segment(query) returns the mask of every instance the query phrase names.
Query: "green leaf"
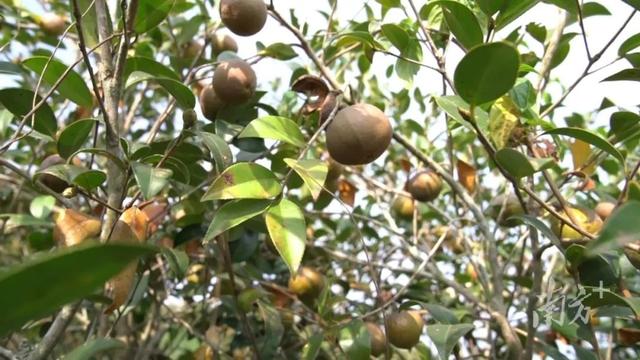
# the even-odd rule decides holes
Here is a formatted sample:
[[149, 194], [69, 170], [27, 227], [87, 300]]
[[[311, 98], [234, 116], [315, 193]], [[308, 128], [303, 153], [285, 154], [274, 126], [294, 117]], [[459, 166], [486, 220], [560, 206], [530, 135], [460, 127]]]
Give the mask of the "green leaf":
[[423, 307], [428, 311], [430, 316], [440, 323], [447, 324], [455, 324], [459, 323], [458, 319], [454, 313], [446, 307], [436, 304], [424, 304]]
[[173, 173], [171, 170], [162, 168], [156, 168], [148, 164], [137, 162], [132, 162], [131, 164], [133, 172], [142, 194], [145, 199], [150, 199], [161, 191], [167, 184]]
[[43, 219], [49, 216], [52, 211], [55, 204], [56, 200], [53, 196], [47, 195], [36, 196], [31, 202], [30, 205], [30, 213], [35, 217], [39, 219]]
[[301, 360], [315, 360], [319, 354], [321, 349], [321, 345], [325, 336], [321, 333], [314, 333], [308, 340], [302, 350]]
[[623, 155], [604, 138], [597, 134], [581, 128], [565, 127], [567, 128], [558, 128], [547, 131], [544, 134], [569, 136], [570, 137], [581, 140], [592, 145], [616, 158], [621, 163], [624, 168], [625, 164], [625, 160]]
[[5, 223], [5, 230], [9, 232], [19, 227], [53, 227], [51, 221], [47, 220], [40, 219], [30, 215], [22, 214], [0, 214], [0, 218], [8, 218]]
[[[95, 4], [95, 0], [78, 0], [78, 7], [82, 16], [82, 28], [84, 37], [84, 41], [87, 48], [92, 48], [98, 44], [99, 40], [97, 26], [97, 17], [94, 4]], [[69, 2], [69, 13], [72, 14], [73, 8], [71, 2]]]
[[469, 49], [483, 42], [483, 34], [477, 19], [473, 12], [464, 5], [456, 1], [449, 0], [430, 1], [423, 10], [427, 15], [434, 6], [440, 6], [446, 22], [449, 28], [458, 41], [467, 49]]
[[11, 62], [4, 61], [0, 61], [0, 74], [13, 75], [22, 75], [22, 69], [17, 65]]
[[[32, 108], [32, 104], [34, 93], [30, 90], [18, 88], [9, 88], [0, 90], [0, 102], [8, 110], [17, 117], [21, 117], [27, 114]], [[43, 134], [55, 137], [57, 129], [57, 121], [52, 109], [45, 102], [35, 113], [33, 129]], [[36, 104], [40, 102], [42, 98], [38, 95], [36, 99]], [[31, 119], [28, 119], [26, 124], [31, 125]]]
[[229, 146], [221, 137], [215, 134], [201, 131], [197, 133], [211, 153], [214, 163], [216, 169], [218, 173], [222, 172], [227, 167], [232, 164], [233, 160], [233, 155]]
[[554, 164], [554, 160], [551, 158], [543, 159], [531, 158], [512, 148], [503, 148], [496, 153], [496, 160], [509, 174], [518, 179], [530, 176], [539, 171], [545, 170]]
[[94, 119], [81, 119], [83, 120], [78, 120], [70, 124], [63, 129], [60, 134], [57, 143], [58, 154], [64, 158], [67, 158], [72, 155], [82, 147], [98, 120]]
[[233, 165], [224, 170], [213, 182], [203, 197], [201, 201], [214, 200], [245, 199], [269, 199], [274, 198], [281, 193], [282, 187], [279, 181], [273, 173], [268, 169], [258, 164], [241, 162]]
[[176, 278], [181, 279], [185, 276], [187, 270], [189, 265], [189, 257], [184, 251], [175, 249], [167, 248], [162, 248], [161, 250], [163, 255], [167, 261], [171, 270]]
[[491, 16], [495, 14], [497, 12], [502, 8], [503, 8], [504, 4], [507, 0], [477, 0], [477, 2], [480, 8], [486, 15]]
[[268, 210], [266, 214], [266, 223], [269, 234], [275, 247], [280, 255], [287, 265], [293, 275], [298, 269], [305, 251], [306, 241], [306, 228], [304, 216], [299, 207], [294, 203], [286, 199], [282, 199]]
[[439, 358], [445, 360], [449, 358], [449, 355], [460, 338], [475, 328], [473, 324], [454, 324], [456, 325], [448, 324], [445, 325], [437, 324], [427, 326], [427, 333], [430, 338], [438, 350]]
[[240, 138], [248, 138], [253, 137], [276, 140], [282, 141], [299, 147], [304, 147], [305, 145], [304, 137], [298, 125], [292, 120], [284, 117], [274, 116], [264, 116], [250, 122], [238, 136]]
[[628, 201], [614, 211], [606, 221], [598, 237], [594, 240], [589, 242], [586, 248], [586, 255], [590, 256], [598, 254], [602, 254], [612, 250], [618, 250], [624, 247], [625, 244], [636, 241], [640, 239], [640, 222], [638, 222], [638, 216], [640, 213], [640, 202], [636, 201]]
[[640, 11], [640, 0], [624, 0], [622, 1], [626, 3], [635, 9], [639, 11]]
[[499, 13], [495, 21], [496, 25], [496, 30], [499, 30], [506, 26], [515, 20], [538, 3], [541, 0], [506, 0]]
[[164, 88], [176, 101], [179, 107], [183, 109], [194, 109], [196, 102], [195, 97], [190, 88], [186, 86], [181, 82], [170, 78], [160, 77], [155, 77], [143, 71], [134, 71], [129, 77], [125, 86], [129, 87], [137, 83], [144, 81], [154, 81]]
[[290, 45], [279, 42], [271, 44], [264, 49], [259, 52], [258, 55], [261, 56], [269, 57], [280, 60], [289, 60], [294, 58], [298, 56], [297, 54]]
[[[93, 97], [83, 78], [76, 72], [71, 70], [63, 79], [57, 89], [62, 96], [81, 106], [90, 107], [93, 105]], [[68, 66], [55, 59], [50, 59], [44, 56], [36, 56], [23, 60], [22, 64], [29, 69], [42, 76], [45, 83], [52, 86], [62, 77]]]
[[36, 178], [44, 174], [48, 174], [65, 181], [70, 184], [74, 184], [84, 188], [90, 190], [99, 186], [106, 180], [106, 174], [100, 170], [90, 169], [79, 166], [67, 164], [58, 164], [39, 171], [35, 175]]
[[63, 360], [89, 360], [94, 358], [98, 354], [109, 350], [121, 348], [125, 347], [124, 343], [118, 340], [109, 338], [99, 338], [88, 341], [80, 346], [76, 348], [71, 352], [63, 357]]
[[623, 57], [630, 51], [635, 49], [640, 46], [640, 33], [633, 35], [624, 41], [619, 47], [618, 51], [618, 55], [619, 57]]
[[175, 0], [139, 0], [138, 9], [134, 24], [134, 30], [139, 34], [145, 33], [159, 25], [168, 15], [174, 4]]
[[179, 81], [180, 77], [174, 70], [152, 59], [144, 57], [131, 57], [127, 58], [124, 70], [124, 78], [127, 79], [133, 72], [137, 71], [146, 73], [155, 77], [163, 77]]
[[629, 111], [620, 111], [612, 114], [610, 118], [610, 130], [608, 135], [613, 135], [616, 137], [610, 142], [614, 143], [618, 143], [632, 136], [640, 130], [640, 115]]
[[399, 50], [402, 52], [408, 46], [410, 39], [409, 34], [404, 29], [397, 25], [393, 24], [383, 24], [381, 27], [382, 34]]
[[454, 84], [460, 96], [472, 106], [482, 104], [497, 99], [509, 91], [515, 83], [519, 66], [519, 54], [513, 46], [500, 42], [496, 42], [477, 46], [467, 53], [457, 66], [454, 76]]
[[104, 149], [92, 148], [84, 148], [76, 151], [68, 157], [67, 162], [69, 162], [76, 156], [82, 153], [87, 153], [106, 157], [109, 160], [113, 162], [123, 171], [129, 170], [122, 160], [112, 154]]
[[0, 292], [6, 296], [0, 296], [0, 335], [4, 335], [9, 331], [17, 329], [29, 320], [34, 320], [50, 314], [63, 305], [91, 294], [135, 259], [154, 252], [152, 247], [142, 245], [115, 243], [101, 244], [89, 243], [34, 256], [13, 267], [6, 268], [0, 274]]
[[640, 298], [634, 297], [627, 298], [619, 295], [609, 290], [598, 287], [591, 287], [585, 286], [584, 288], [586, 293], [590, 295], [583, 300], [584, 305], [594, 308], [598, 308], [604, 306], [611, 306], [615, 305], [627, 307], [633, 311], [636, 317], [640, 316]]
[[271, 200], [251, 199], [240, 199], [228, 202], [222, 205], [216, 212], [204, 238], [205, 243], [213, 239], [224, 232], [243, 223], [252, 218], [263, 213], [271, 204]]
[[618, 72], [608, 77], [601, 81], [640, 81], [640, 68], [631, 68], [629, 69], [625, 69]]
[[285, 158], [284, 161], [289, 166], [300, 176], [310, 191], [314, 200], [316, 200], [322, 191], [328, 172], [328, 168], [327, 164], [319, 160], [315, 160], [311, 159], [307, 160], [297, 160], [289, 158]]
[[516, 219], [521, 221], [528, 225], [532, 226], [542, 233], [546, 237], [564, 254], [565, 251], [562, 245], [560, 240], [550, 228], [542, 221], [535, 216], [529, 215], [516, 215], [509, 218], [510, 219]]
[[[446, 112], [451, 119], [473, 131], [475, 130], [472, 125], [460, 115], [459, 109], [470, 111], [470, 105], [457, 95], [447, 96], [435, 97], [435, 100], [439, 107]], [[489, 120], [489, 115], [483, 110], [478, 107], [475, 111], [475, 119], [478, 126], [485, 134], [487, 132]]]
[[341, 348], [345, 349], [347, 358], [351, 360], [370, 360], [371, 344], [370, 334], [362, 320], [351, 321], [345, 328], [340, 329], [339, 338], [339, 344]]

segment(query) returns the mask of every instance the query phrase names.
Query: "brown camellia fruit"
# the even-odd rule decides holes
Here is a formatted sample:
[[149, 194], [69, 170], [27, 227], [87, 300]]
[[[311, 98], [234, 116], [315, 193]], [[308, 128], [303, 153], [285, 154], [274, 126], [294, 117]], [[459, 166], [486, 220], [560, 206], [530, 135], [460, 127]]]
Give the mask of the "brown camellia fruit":
[[386, 150], [390, 143], [392, 135], [392, 130], [390, 122], [384, 113], [373, 105], [359, 103], [340, 110], [327, 128], [326, 135], [327, 148], [332, 158], [343, 165], [361, 165], [369, 163], [377, 159]]
[[192, 59], [199, 55], [202, 50], [203, 46], [200, 42], [193, 40], [183, 45], [182, 52], [183, 57], [187, 59]]
[[387, 317], [387, 326], [389, 342], [398, 348], [409, 349], [416, 345], [419, 341], [421, 336], [424, 323], [421, 316], [416, 311], [401, 311], [403, 312], [393, 313]]
[[267, 7], [263, 0], [222, 0], [220, 3], [220, 16], [222, 21], [227, 28], [234, 33], [241, 36], [250, 36], [259, 32], [265, 26], [267, 15]]
[[217, 95], [213, 87], [214, 86], [207, 86], [201, 90], [199, 95], [199, 99], [201, 110], [204, 116], [209, 120], [214, 121], [216, 118], [218, 112], [223, 108], [224, 104], [221, 100]]
[[[58, 193], [62, 193], [69, 185], [67, 182], [57, 177], [50, 174], [45, 173], [41, 175], [40, 174], [39, 179], [42, 183], [44, 185], [50, 189]], [[64, 164], [65, 160], [57, 154], [55, 154], [47, 157], [43, 160], [40, 166], [41, 171], [55, 165]]]
[[374, 323], [370, 322], [366, 322], [365, 324], [369, 333], [370, 337], [371, 347], [371, 355], [376, 357], [384, 353], [386, 349], [386, 341], [384, 333], [381, 328], [381, 327]]
[[238, 48], [237, 42], [229, 35], [218, 32], [216, 32], [211, 35], [211, 43], [214, 54], [218, 54], [224, 51], [228, 51], [237, 52]]
[[616, 206], [616, 204], [612, 202], [604, 201], [598, 203], [595, 209], [595, 211], [599, 217], [603, 220], [606, 220], [611, 214], [614, 210]]
[[392, 204], [392, 211], [398, 216], [402, 218], [409, 219], [413, 217], [414, 208], [415, 206], [413, 201], [410, 197], [401, 195], [395, 198]]
[[66, 24], [65, 19], [63, 16], [53, 13], [46, 13], [39, 19], [38, 23], [43, 32], [45, 32], [47, 35], [56, 36], [63, 34], [66, 28]]
[[421, 170], [412, 176], [406, 183], [405, 188], [416, 200], [426, 202], [434, 200], [438, 196], [442, 189], [442, 180], [437, 174], [429, 170]]
[[214, 73], [213, 82], [213, 88], [217, 96], [224, 102], [230, 104], [240, 104], [250, 99], [254, 94], [257, 82], [255, 73], [248, 63], [240, 59], [233, 59], [224, 62], [218, 65]]
[[303, 302], [313, 302], [321, 293], [325, 285], [325, 280], [323, 275], [316, 270], [309, 267], [301, 267], [296, 275], [290, 278], [288, 286], [290, 291], [297, 295]]

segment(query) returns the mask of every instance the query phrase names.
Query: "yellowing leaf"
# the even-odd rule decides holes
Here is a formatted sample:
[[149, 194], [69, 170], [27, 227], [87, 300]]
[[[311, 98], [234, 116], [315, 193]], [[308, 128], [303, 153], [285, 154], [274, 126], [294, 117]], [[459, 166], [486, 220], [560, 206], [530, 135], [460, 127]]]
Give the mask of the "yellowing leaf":
[[55, 220], [54, 239], [60, 244], [67, 247], [79, 244], [89, 238], [97, 236], [101, 230], [101, 222], [98, 220], [83, 213], [70, 209], [66, 209], [54, 215]]
[[288, 266], [292, 274], [296, 273], [302, 259], [306, 245], [306, 228], [304, 216], [299, 207], [294, 203], [286, 199], [282, 199], [279, 203], [273, 206], [267, 211], [265, 220], [269, 234], [275, 247], [282, 258]]
[[477, 172], [475, 168], [471, 165], [461, 160], [457, 160], [456, 164], [458, 179], [462, 186], [471, 194], [475, 192], [476, 186], [476, 174]]
[[[149, 220], [146, 214], [136, 207], [132, 207], [123, 212], [117, 222], [111, 235], [110, 242], [127, 243], [141, 243], [146, 242]], [[137, 261], [128, 265], [117, 275], [109, 281], [109, 287], [112, 293], [112, 303], [105, 311], [105, 313], [110, 313], [125, 303], [129, 296], [135, 278], [137, 266]]]
[[498, 150], [504, 148], [507, 144], [511, 136], [512, 132], [519, 123], [518, 117], [519, 113], [515, 105], [511, 99], [507, 97], [502, 97], [495, 102], [491, 109], [489, 116], [489, 122], [488, 126], [490, 139], [492, 140]]
[[578, 139], [576, 139], [570, 146], [571, 151], [573, 159], [574, 170], [581, 171], [586, 174], [589, 175], [593, 174], [595, 170], [595, 162], [594, 162], [585, 168], [582, 168], [587, 162], [591, 154], [591, 147], [588, 143]]
[[284, 160], [303, 180], [305, 184], [310, 191], [314, 200], [316, 200], [322, 191], [323, 183], [324, 185], [328, 172], [328, 166], [323, 162], [319, 160], [308, 159], [299, 161], [294, 159], [286, 158]]

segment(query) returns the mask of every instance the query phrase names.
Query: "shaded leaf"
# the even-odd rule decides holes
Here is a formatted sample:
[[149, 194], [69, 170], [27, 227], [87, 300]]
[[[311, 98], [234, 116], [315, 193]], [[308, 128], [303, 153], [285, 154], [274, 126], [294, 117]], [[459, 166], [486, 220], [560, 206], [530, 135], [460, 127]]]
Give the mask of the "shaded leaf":
[[446, 22], [449, 28], [458, 41], [467, 49], [469, 49], [483, 42], [483, 34], [477, 19], [473, 12], [462, 3], [451, 0], [436, 0], [428, 3], [421, 12], [421, 18], [427, 18], [422, 13], [423, 11], [427, 13], [427, 17], [430, 9], [436, 6], [440, 6]]
[[558, 135], [562, 135], [567, 136], [584, 141], [615, 157], [624, 166], [625, 163], [623, 155], [605, 139], [599, 135], [584, 129], [568, 127], [566, 128], [558, 128], [547, 131], [543, 134]]
[[270, 45], [260, 51], [258, 55], [262, 56], [269, 57], [280, 60], [289, 60], [293, 58], [297, 57], [297, 54], [290, 45], [279, 42]]
[[[32, 108], [32, 104], [34, 93], [30, 90], [18, 88], [10, 88], [0, 90], [0, 101], [5, 107], [8, 110], [17, 117], [21, 117], [27, 114]], [[57, 121], [53, 111], [45, 102], [35, 113], [33, 129], [43, 134], [54, 137], [57, 130]], [[41, 96], [36, 96], [36, 104], [41, 101]], [[30, 126], [32, 120], [28, 119], [26, 123]]]
[[531, 158], [512, 148], [506, 148], [499, 150], [496, 154], [496, 160], [509, 174], [518, 179], [532, 175], [537, 172], [549, 168], [554, 164], [554, 160], [550, 158], [544, 159]]
[[145, 199], [150, 199], [159, 193], [167, 184], [173, 173], [171, 170], [162, 168], [156, 168], [148, 164], [137, 162], [132, 162], [131, 164], [133, 172], [142, 194]]
[[438, 350], [439, 358], [445, 360], [449, 358], [449, 355], [460, 338], [475, 328], [473, 324], [454, 324], [456, 325], [448, 324], [444, 325], [438, 324], [433, 325], [427, 326], [427, 333], [430, 338]]
[[63, 357], [64, 360], [87, 360], [92, 359], [98, 354], [109, 350], [121, 348], [125, 347], [124, 343], [118, 340], [109, 338], [100, 338], [96, 339], [90, 340], [75, 349]]
[[140, 0], [138, 6], [137, 15], [135, 19], [134, 28], [135, 31], [140, 34], [148, 31], [159, 25], [167, 16], [174, 4], [175, 0]]
[[206, 147], [208, 148], [211, 153], [214, 163], [216, 169], [218, 173], [222, 172], [227, 167], [232, 164], [233, 160], [233, 155], [229, 146], [221, 137], [215, 134], [206, 132], [198, 132], [198, 134], [201, 138]]
[[267, 200], [251, 199], [241, 199], [228, 202], [222, 205], [216, 212], [204, 238], [203, 241], [206, 242], [210, 241], [219, 235], [228, 230], [243, 223], [248, 220], [264, 212], [270, 206], [271, 201]]
[[[90, 108], [93, 104], [93, 97], [83, 78], [76, 72], [71, 70], [64, 78], [56, 89], [61, 95], [79, 105]], [[45, 83], [52, 86], [62, 77], [68, 66], [55, 59], [50, 59], [44, 56], [37, 56], [25, 59], [22, 63], [24, 66], [42, 76]]]
[[161, 77], [168, 78], [179, 81], [180, 77], [174, 70], [150, 58], [142, 57], [127, 57], [124, 72], [124, 79], [127, 79], [133, 72], [137, 71], [146, 73], [155, 77]]
[[605, 253], [611, 250], [619, 250], [623, 248], [625, 244], [640, 240], [640, 222], [637, 221], [640, 213], [640, 202], [636, 201], [630, 201], [617, 208], [614, 211], [607, 219], [598, 237], [587, 245], [586, 254], [588, 256]]
[[87, 139], [92, 130], [97, 123], [97, 120], [93, 119], [81, 119], [83, 120], [78, 120], [70, 124], [63, 129], [60, 134], [57, 143], [58, 154], [64, 158], [67, 158], [80, 149]]

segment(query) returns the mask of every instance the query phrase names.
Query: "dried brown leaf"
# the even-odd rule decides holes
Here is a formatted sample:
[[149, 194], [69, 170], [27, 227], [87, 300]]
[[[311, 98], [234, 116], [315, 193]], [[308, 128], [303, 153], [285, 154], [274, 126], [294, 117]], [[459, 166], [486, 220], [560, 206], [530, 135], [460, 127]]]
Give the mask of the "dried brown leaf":
[[97, 236], [101, 230], [101, 222], [98, 220], [85, 214], [72, 209], [67, 209], [55, 214], [54, 240], [61, 245], [66, 246], [71, 246], [79, 244], [89, 238]]
[[477, 172], [475, 168], [471, 165], [466, 162], [461, 160], [457, 160], [456, 164], [458, 179], [461, 184], [469, 193], [473, 194], [476, 189], [476, 182]]
[[338, 183], [339, 196], [342, 202], [348, 205], [354, 207], [355, 201], [356, 187], [352, 183], [345, 179], [340, 179]]

